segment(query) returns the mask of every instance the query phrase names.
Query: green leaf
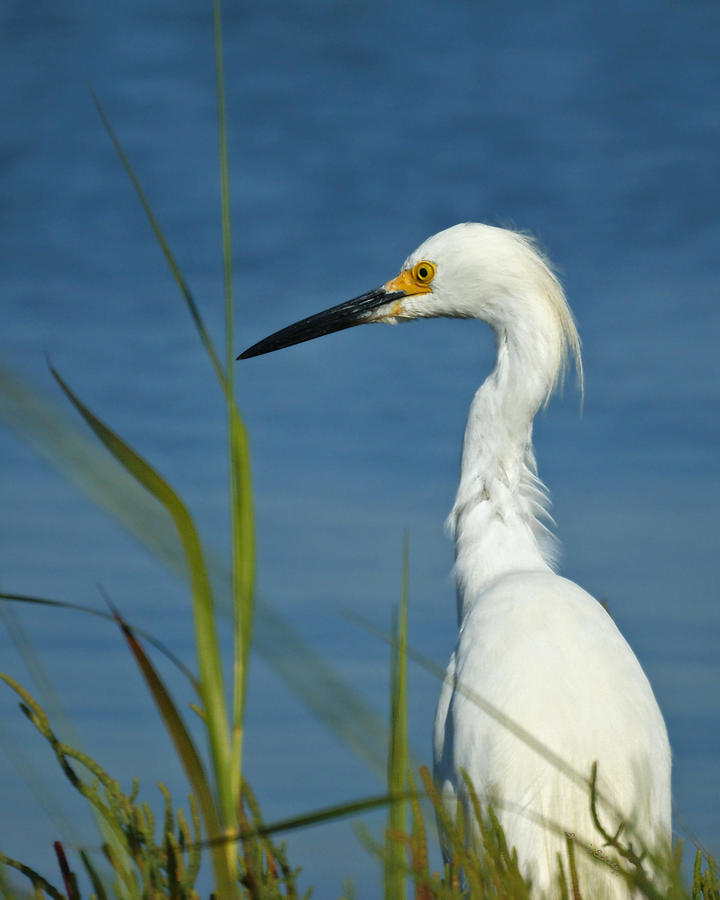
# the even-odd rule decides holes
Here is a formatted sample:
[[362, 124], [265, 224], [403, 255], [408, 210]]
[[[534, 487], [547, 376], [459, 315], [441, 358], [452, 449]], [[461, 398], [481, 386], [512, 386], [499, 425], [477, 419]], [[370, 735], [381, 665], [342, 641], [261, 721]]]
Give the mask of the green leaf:
[[[278, 833], [284, 833], [309, 827], [368, 812], [399, 802], [405, 802], [407, 798], [407, 792], [399, 797], [383, 794], [321, 808], [296, 816], [276, 820], [270, 823], [263, 823], [257, 826], [244, 829], [238, 835], [221, 838], [218, 841], [238, 840], [249, 837], [270, 835]], [[202, 842], [204, 846], [214, 842]]]
[[240, 801], [244, 710], [252, 631], [255, 571], [254, 527], [248, 434], [237, 412], [234, 395], [234, 319], [230, 192], [227, 141], [227, 125], [223, 57], [221, 0], [213, 0], [213, 11], [221, 207], [225, 313], [226, 358], [224, 383], [228, 422], [231, 525], [231, 561], [234, 622], [233, 708], [232, 717], [232, 792], [235, 805]]
[[53, 900], [66, 900], [65, 896], [50, 883], [30, 867], [14, 859], [8, 857], [0, 852], [0, 864], [13, 869], [19, 872], [29, 879], [37, 894], [38, 889], [45, 892]]
[[107, 895], [103, 883], [94, 867], [92, 865], [87, 854], [84, 850], [80, 850], [80, 855], [85, 869], [91, 882], [94, 891], [98, 900], [107, 900]]
[[[391, 689], [390, 744], [388, 758], [388, 791], [391, 796], [401, 796], [406, 790], [409, 764], [407, 696], [407, 627], [409, 560], [409, 543], [407, 533], [404, 539], [401, 602], [399, 620], [397, 614], [394, 615], [393, 632], [395, 639], [391, 645]], [[397, 837], [407, 833], [407, 804], [403, 800], [390, 805], [388, 813], [388, 831], [384, 861], [384, 893], [386, 900], [402, 900], [406, 897], [405, 856], [405, 845]]]
[[[16, 593], [0, 592], [0, 600], [25, 604], [46, 606], [52, 608], [74, 610], [114, 623], [115, 619], [113, 615], [102, 610], [86, 605]], [[127, 627], [138, 637], [141, 637], [161, 653], [186, 677], [196, 690], [199, 690], [199, 684], [193, 672], [161, 641], [145, 630], [127, 623]], [[48, 701], [43, 702], [48, 706]]]
[[222, 896], [234, 897], [234, 885], [227, 869], [227, 858], [215, 841], [223, 834], [210, 787], [201, 758], [189, 733], [164, 683], [136, 638], [118, 612], [114, 610], [114, 616], [124, 636], [151, 693], [168, 731], [196, 798], [204, 821], [210, 845], [217, 848], [213, 850], [213, 861], [218, 890]]
[[220, 654], [215, 625], [213, 598], [199, 538], [189, 511], [174, 490], [153, 468], [79, 400], [55, 369], [51, 367], [52, 373], [67, 396], [105, 446], [136, 480], [165, 507], [173, 519], [183, 548], [192, 591], [200, 687], [200, 691], [207, 720], [207, 728], [221, 818], [224, 828], [231, 828], [235, 820], [230, 781], [230, 749]]
[[180, 289], [197, 330], [219, 378], [224, 381], [224, 373], [220, 361], [208, 332], [204, 324], [195, 300], [164, 235], [158, 221], [153, 212], [148, 200], [124, 150], [111, 125], [98, 98], [91, 89], [91, 94], [98, 112], [119, 157], [133, 185], [155, 235], [173, 275]]

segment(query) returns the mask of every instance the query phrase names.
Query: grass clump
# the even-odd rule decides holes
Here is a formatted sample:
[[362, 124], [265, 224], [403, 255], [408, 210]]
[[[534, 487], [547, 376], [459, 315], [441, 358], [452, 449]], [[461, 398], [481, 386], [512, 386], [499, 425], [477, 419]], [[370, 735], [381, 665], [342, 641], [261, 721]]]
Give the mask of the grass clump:
[[[188, 816], [179, 808], [175, 810], [169, 792], [162, 783], [157, 784], [165, 805], [158, 822], [149, 803], [139, 800], [139, 785], [136, 778], [129, 794], [91, 757], [59, 740], [45, 712], [30, 694], [9, 676], [0, 673], [0, 677], [20, 698], [20, 708], [50, 746], [62, 771], [74, 789], [82, 795], [95, 812], [106, 839], [101, 848], [104, 865], [101, 870], [86, 850], [79, 850], [80, 861], [91, 888], [90, 896], [102, 900], [109, 897], [128, 898], [173, 898], [177, 900], [199, 900], [196, 884], [203, 856], [209, 842], [204, 840], [197, 800], [193, 792], [188, 797]], [[277, 844], [265, 833], [258, 805], [248, 785], [243, 783], [238, 817], [240, 826], [239, 836], [229, 844], [237, 860], [237, 896], [254, 900], [278, 900], [282, 898], [298, 898], [297, 871], [288, 864], [283, 846]], [[62, 890], [31, 868], [2, 854], [0, 862], [28, 878], [36, 895], [45, 894], [55, 900], [81, 900], [79, 882], [61, 842], [54, 845], [62, 880]]]

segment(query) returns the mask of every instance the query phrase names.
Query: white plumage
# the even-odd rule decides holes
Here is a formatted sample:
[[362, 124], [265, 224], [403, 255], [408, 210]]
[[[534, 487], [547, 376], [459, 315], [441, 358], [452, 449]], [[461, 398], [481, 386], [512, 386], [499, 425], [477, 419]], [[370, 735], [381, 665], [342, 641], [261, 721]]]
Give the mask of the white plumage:
[[[438, 703], [434, 732], [435, 777], [453, 815], [457, 796], [467, 801], [462, 771], [467, 772], [481, 796], [494, 796], [509, 845], [515, 845], [538, 891], [553, 890], [557, 853], [565, 854], [565, 831], [599, 850], [601, 839], [592, 824], [588, 789], [572, 773], [587, 779], [596, 760], [603, 803], [599, 810], [611, 833], [622, 818], [630, 823], [635, 842], [662, 849], [670, 843], [670, 751], [663, 719], [643, 669], [606, 611], [584, 590], [553, 572], [553, 537], [548, 529], [547, 494], [537, 475], [532, 445], [532, 419], [563, 378], [569, 355], [573, 357], [582, 383], [579, 337], [563, 292], [545, 260], [526, 236], [507, 230], [468, 222], [432, 236], [408, 258], [400, 275], [379, 289], [280, 331], [246, 351], [244, 358], [364, 322], [392, 322], [439, 315], [482, 319], [495, 329], [497, 364], [473, 398], [464, 438], [459, 486], [448, 524], [455, 541], [459, 635]], [[578, 858], [594, 885], [584, 896], [628, 897], [623, 881], [605, 865], [592, 865], [580, 851]], [[490, 713], [497, 708], [516, 728]], [[524, 740], [523, 730], [543, 746]]]

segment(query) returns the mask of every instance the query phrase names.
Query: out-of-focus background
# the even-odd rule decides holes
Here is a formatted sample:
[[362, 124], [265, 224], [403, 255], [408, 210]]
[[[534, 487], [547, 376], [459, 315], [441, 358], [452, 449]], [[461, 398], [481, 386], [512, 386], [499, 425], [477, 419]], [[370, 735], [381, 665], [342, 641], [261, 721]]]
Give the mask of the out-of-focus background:
[[[690, 829], [713, 851], [720, 849], [720, 605], [718, 596], [720, 247], [720, 9], [715, 2], [504, 4], [427, 0], [389, 3], [272, 1], [224, 6], [239, 351], [276, 328], [385, 282], [424, 237], [459, 221], [476, 220], [532, 230], [560, 269], [584, 342], [586, 393], [582, 416], [573, 383], [536, 422], [539, 471], [551, 489], [564, 555], [561, 571], [604, 600], [646, 669], [666, 717], [673, 749], [678, 833]], [[153, 462], [190, 501], [209, 544], [226, 549], [224, 413], [221, 397], [173, 281], [93, 106], [87, 85], [96, 90], [135, 166], [216, 338], [223, 336], [215, 92], [210, 7], [199, 0], [88, 4], [5, 3], [0, 11], [0, 279], [0, 362], [67, 409], [46, 368], [46, 352], [80, 396]], [[395, 328], [362, 328], [237, 365], [240, 402], [251, 432], [258, 525], [259, 589], [338, 673], [384, 716], [387, 702], [388, 648], [341, 615], [355, 610], [384, 628], [400, 595], [402, 529], [410, 531], [411, 643], [443, 665], [453, 647], [455, 624], [451, 547], [442, 526], [453, 499], [464, 419], [471, 396], [492, 365], [492, 336], [480, 323], [432, 321]], [[0, 432], [0, 588], [98, 605], [100, 582], [130, 620], [155, 632], [191, 663], [191, 627], [186, 590], [8, 429]], [[162, 777], [182, 799], [183, 778], [125, 645], [111, 626], [70, 612], [15, 609], [82, 742], [125, 786], [137, 774], [148, 800], [161, 800], [153, 784]], [[269, 820], [377, 792], [382, 783], [310, 715], [263, 660], [255, 659], [248, 716], [247, 771]], [[362, 898], [377, 895], [376, 865], [344, 822], [291, 835], [290, 856], [319, 897], [338, 896], [343, 876], [356, 879]], [[0, 759], [0, 848], [55, 875], [51, 846], [59, 831], [4, 753]], [[0, 737], [48, 783], [85, 840], [96, 841], [41, 742], [5, 690], [0, 693]], [[418, 753], [428, 759], [437, 681], [411, 669], [411, 734]], [[31, 683], [5, 630], [0, 632], [0, 668]]]

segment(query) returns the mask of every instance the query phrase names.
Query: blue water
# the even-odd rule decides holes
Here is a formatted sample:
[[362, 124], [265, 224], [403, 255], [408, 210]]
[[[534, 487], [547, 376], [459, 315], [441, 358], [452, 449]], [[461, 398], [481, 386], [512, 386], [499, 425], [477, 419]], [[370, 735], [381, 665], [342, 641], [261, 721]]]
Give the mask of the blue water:
[[[572, 385], [536, 424], [540, 472], [553, 492], [565, 573], [606, 601], [650, 677], [667, 720], [673, 749], [678, 834], [686, 827], [720, 851], [720, 679], [717, 557], [720, 549], [719, 358], [720, 10], [715, 3], [530, 4], [274, 2], [251, 8], [226, 4], [225, 45], [234, 222], [238, 351], [288, 322], [384, 283], [424, 237], [458, 221], [478, 220], [532, 229], [560, 269], [583, 336], [587, 392], [582, 417]], [[83, 398], [154, 462], [190, 501], [209, 544], [226, 548], [224, 407], [169, 273], [91, 102], [88, 83], [96, 90], [133, 161], [216, 339], [222, 340], [222, 290], [211, 22], [208, 7], [200, 2], [109, 5], [40, 2], [0, 8], [1, 157], [0, 280], [3, 315], [0, 361], [67, 408], [46, 369], [45, 352]], [[402, 531], [411, 539], [412, 643], [443, 664], [455, 638], [452, 551], [441, 526], [453, 499], [460, 442], [468, 400], [492, 364], [492, 336], [480, 323], [439, 321], [398, 328], [358, 329], [237, 366], [241, 404], [252, 434], [261, 591], [362, 696], [384, 715], [387, 689], [387, 649], [340, 614], [354, 609], [384, 627], [399, 595]], [[13, 434], [0, 432], [0, 584], [8, 590], [97, 604], [100, 581], [130, 619], [156, 631], [192, 662], [187, 597], [176, 581]], [[160, 777], [182, 798], [183, 779], [125, 648], [109, 626], [66, 613], [22, 609], [18, 613], [82, 741], [126, 786], [137, 773], [150, 800]], [[377, 792], [380, 782], [309, 715], [264, 662], [256, 660], [249, 711], [247, 769], [269, 819]], [[343, 876], [356, 879], [363, 897], [378, 896], [376, 866], [345, 823], [289, 836], [290, 855], [319, 897], [339, 896]], [[4, 755], [0, 764], [0, 848], [55, 875], [50, 846], [59, 833]], [[81, 816], [44, 746], [2, 691], [1, 731], [40, 772], [71, 817]], [[414, 745], [427, 757], [437, 682], [413, 669], [411, 722]], [[31, 683], [6, 635], [1, 633], [2, 668]], [[80, 840], [97, 841], [82, 817]]]

